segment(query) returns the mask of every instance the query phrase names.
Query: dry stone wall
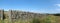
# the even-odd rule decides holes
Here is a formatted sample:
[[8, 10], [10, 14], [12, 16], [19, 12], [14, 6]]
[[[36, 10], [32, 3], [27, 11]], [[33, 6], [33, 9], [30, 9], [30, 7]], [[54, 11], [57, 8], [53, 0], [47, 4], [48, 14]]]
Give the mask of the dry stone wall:
[[[4, 16], [9, 16], [8, 17], [8, 18], [11, 22], [14, 21], [21, 19], [19, 20], [25, 20], [35, 18], [40, 18], [44, 17], [45, 18], [47, 14], [42, 14], [38, 13], [26, 12], [22, 11], [10, 10], [6, 12], [3, 10], [1, 11], [0, 9], [0, 14], [3, 19], [3, 15], [5, 14], [2, 13], [4, 13], [8, 14]], [[4, 11], [5, 12], [3, 12], [3, 11]]]
[[46, 17], [46, 14], [42, 14], [36, 13], [27, 12], [21, 11], [15, 11], [17, 10], [13, 11], [15, 10], [10, 10], [9, 13], [10, 11], [9, 16], [11, 20], [16, 20], [20, 19], [25, 20], [35, 18], [39, 18]]

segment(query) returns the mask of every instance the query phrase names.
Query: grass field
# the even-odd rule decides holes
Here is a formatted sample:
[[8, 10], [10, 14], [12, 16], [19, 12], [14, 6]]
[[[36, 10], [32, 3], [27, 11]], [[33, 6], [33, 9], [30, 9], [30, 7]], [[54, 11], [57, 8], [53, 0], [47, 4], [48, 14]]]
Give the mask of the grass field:
[[[42, 19], [40, 18], [34, 18], [30, 20], [24, 20], [26, 21], [22, 20], [18, 20], [14, 22], [10, 22], [13, 23], [60, 23], [60, 18], [57, 17], [59, 16], [48, 15], [50, 16], [46, 16], [48, 17]], [[10, 19], [6, 19], [4, 20], [0, 20], [0, 23], [10, 23], [9, 20]]]

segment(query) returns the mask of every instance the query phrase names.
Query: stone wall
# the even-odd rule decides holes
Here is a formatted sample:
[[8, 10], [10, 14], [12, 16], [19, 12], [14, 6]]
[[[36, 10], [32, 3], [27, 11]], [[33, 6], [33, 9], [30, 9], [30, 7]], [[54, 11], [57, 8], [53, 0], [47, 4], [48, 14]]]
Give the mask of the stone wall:
[[[21, 19], [22, 20], [32, 19], [32, 18], [42, 18], [42, 17], [45, 18], [47, 14], [33, 13], [32, 12], [18, 11], [17, 10], [9, 10], [9, 11], [4, 11], [3, 9], [1, 12], [3, 13], [1, 13], [3, 18], [3, 15], [5, 15], [5, 18], [9, 19], [10, 21], [15, 21], [15, 20], [18, 20]], [[4, 11], [4, 12], [3, 11]], [[3, 14], [4, 13], [4, 14]]]

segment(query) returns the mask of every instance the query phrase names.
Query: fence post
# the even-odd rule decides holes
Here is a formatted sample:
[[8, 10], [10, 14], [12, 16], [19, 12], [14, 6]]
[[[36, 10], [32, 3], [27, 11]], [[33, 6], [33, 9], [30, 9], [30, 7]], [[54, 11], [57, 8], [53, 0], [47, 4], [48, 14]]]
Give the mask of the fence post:
[[1, 13], [2, 17], [2, 23], [4, 23], [3, 19], [4, 11], [5, 10], [1, 10], [2, 15]]
[[1, 17], [0, 17], [2, 21], [2, 23], [4, 23], [3, 19], [4, 11], [5, 10], [0, 10]]
[[12, 23], [12, 17], [11, 19], [12, 13], [11, 15], [12, 11], [13, 10], [9, 10], [9, 23]]

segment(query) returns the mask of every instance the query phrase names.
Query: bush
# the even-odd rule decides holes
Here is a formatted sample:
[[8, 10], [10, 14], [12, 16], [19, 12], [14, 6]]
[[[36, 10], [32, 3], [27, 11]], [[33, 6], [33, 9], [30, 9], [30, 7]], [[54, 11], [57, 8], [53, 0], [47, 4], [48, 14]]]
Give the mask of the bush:
[[56, 16], [60, 16], [60, 14], [53, 14]]

